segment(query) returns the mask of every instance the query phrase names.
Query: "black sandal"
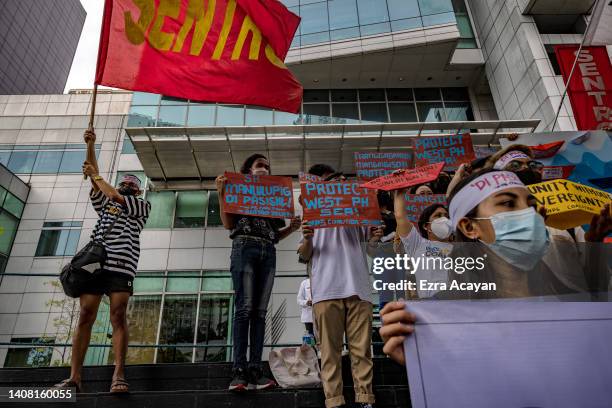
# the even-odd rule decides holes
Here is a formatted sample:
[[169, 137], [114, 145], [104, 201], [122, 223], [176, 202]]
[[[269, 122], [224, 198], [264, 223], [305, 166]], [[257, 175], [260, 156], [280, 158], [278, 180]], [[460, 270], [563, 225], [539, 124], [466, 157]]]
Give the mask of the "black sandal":
[[[116, 394], [120, 394], [129, 393], [129, 384], [124, 378], [116, 377], [118, 378], [114, 378], [111, 384], [110, 393]], [[120, 387], [126, 387], [123, 389], [117, 389]]]
[[76, 388], [76, 392], [79, 393], [81, 392], [81, 387], [80, 383], [78, 383], [70, 378], [63, 380], [59, 383], [53, 385], [52, 388], [55, 389], [59, 389]]

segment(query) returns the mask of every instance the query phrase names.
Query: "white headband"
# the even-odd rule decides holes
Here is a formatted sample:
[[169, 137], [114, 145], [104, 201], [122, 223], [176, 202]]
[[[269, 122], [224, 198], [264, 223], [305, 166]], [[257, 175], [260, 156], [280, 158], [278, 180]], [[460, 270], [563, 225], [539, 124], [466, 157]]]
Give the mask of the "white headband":
[[453, 198], [450, 203], [449, 211], [452, 228], [456, 229], [458, 222], [475, 207], [488, 197], [502, 190], [514, 187], [519, 187], [526, 188], [516, 174], [508, 171], [496, 171], [483, 174], [462, 188]]
[[496, 162], [493, 167], [494, 169], [499, 170], [503, 170], [508, 163], [513, 160], [518, 159], [530, 159], [530, 157], [524, 153], [516, 150], [512, 150], [501, 156]]

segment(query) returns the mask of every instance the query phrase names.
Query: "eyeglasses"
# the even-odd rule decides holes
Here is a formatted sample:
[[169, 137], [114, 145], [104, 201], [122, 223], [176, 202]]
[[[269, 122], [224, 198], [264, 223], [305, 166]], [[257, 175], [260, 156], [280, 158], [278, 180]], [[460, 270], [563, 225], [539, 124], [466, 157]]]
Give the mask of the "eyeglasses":
[[518, 171], [525, 167], [529, 168], [530, 170], [539, 171], [543, 170], [544, 164], [537, 161], [530, 161], [526, 163], [516, 160], [512, 160], [506, 165], [505, 169], [509, 171]]

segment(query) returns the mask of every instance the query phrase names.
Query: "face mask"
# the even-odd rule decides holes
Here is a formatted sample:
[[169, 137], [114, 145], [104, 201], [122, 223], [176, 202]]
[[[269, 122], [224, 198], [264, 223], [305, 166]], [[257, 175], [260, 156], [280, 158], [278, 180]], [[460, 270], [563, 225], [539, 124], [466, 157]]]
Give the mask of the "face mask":
[[524, 169], [526, 170], [522, 170], [515, 173], [522, 182], [526, 185], [536, 184], [541, 182], [542, 180], [542, 175], [539, 173], [529, 169]]
[[125, 186], [121, 187], [116, 190], [122, 195], [127, 196], [135, 195], [137, 193], [129, 187]]
[[254, 170], [253, 171], [253, 175], [264, 176], [265, 176], [269, 175], [269, 171], [267, 169], [263, 168], [258, 168]]
[[439, 239], [444, 240], [448, 238], [451, 234], [451, 229], [450, 220], [446, 217], [441, 217], [436, 219], [431, 222], [431, 230], [434, 235]]
[[503, 212], [487, 218], [474, 218], [477, 219], [490, 219], [496, 235], [495, 242], [491, 244], [487, 244], [495, 253], [510, 264], [524, 271], [532, 270], [545, 254], [549, 244], [548, 232], [545, 227], [543, 218], [535, 212], [534, 208], [530, 207], [523, 210], [515, 211]]

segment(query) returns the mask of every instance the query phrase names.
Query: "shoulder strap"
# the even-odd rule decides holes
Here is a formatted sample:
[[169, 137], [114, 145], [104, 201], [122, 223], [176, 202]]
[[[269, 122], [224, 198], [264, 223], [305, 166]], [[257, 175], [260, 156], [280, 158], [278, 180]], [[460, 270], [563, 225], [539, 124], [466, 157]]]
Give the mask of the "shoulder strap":
[[104, 233], [101, 238], [102, 238], [102, 240], [109, 234], [117, 221], [122, 212], [120, 209], [115, 218], [112, 222], [106, 229]]

